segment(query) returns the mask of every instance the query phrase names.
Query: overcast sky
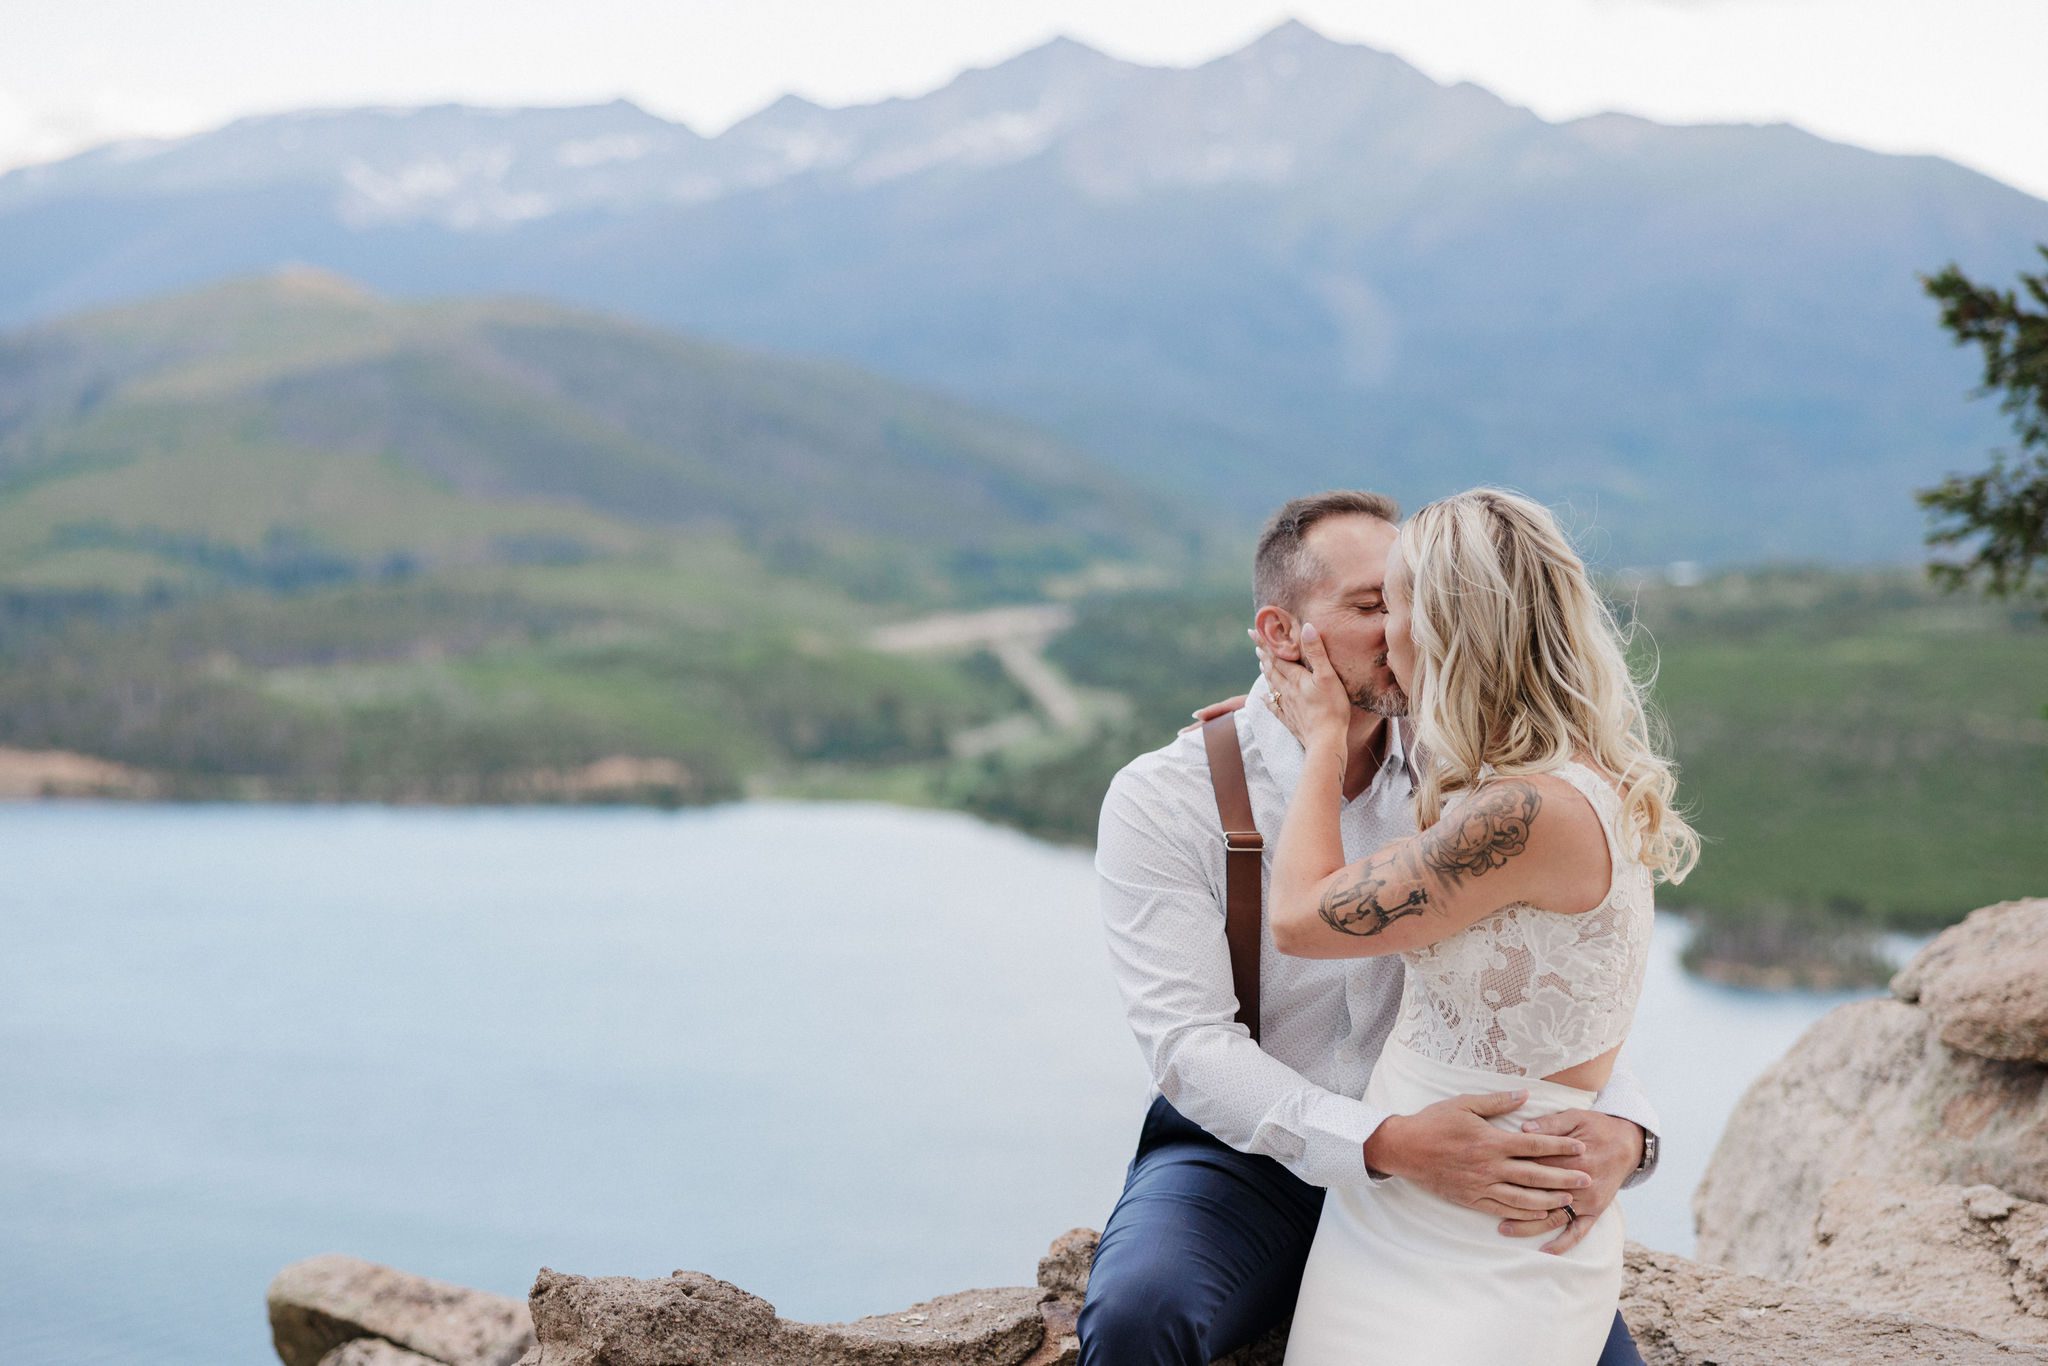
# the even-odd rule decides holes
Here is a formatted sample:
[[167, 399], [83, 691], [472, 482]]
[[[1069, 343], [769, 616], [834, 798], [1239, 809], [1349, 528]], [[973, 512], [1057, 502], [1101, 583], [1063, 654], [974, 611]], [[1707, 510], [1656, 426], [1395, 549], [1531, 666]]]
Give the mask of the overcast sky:
[[967, 66], [989, 65], [1062, 32], [1127, 60], [1185, 66], [1236, 48], [1292, 13], [1332, 36], [1393, 50], [1440, 80], [1471, 79], [1552, 119], [1615, 108], [1670, 122], [1788, 120], [1822, 134], [1886, 151], [1938, 152], [2048, 198], [2048, 0], [1385, 0], [1279, 5], [1219, 0], [69, 0], [0, 0], [0, 168], [55, 157], [116, 136], [194, 132], [246, 113], [365, 104], [569, 104], [625, 97], [710, 134], [789, 90], [830, 105], [925, 92]]

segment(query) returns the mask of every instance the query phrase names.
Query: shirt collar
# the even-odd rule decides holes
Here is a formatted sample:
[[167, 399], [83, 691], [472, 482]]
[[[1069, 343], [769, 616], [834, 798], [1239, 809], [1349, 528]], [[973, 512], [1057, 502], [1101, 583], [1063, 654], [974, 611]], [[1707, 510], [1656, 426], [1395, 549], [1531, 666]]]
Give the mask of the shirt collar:
[[[1252, 685], [1243, 709], [1253, 742], [1270, 776], [1284, 793], [1291, 794], [1298, 783], [1306, 760], [1303, 746], [1270, 708], [1271, 688], [1263, 676]], [[1411, 731], [1405, 718], [1388, 718], [1389, 733], [1380, 772], [1399, 771], [1406, 776], [1411, 795], [1420, 781], [1414, 764]]]

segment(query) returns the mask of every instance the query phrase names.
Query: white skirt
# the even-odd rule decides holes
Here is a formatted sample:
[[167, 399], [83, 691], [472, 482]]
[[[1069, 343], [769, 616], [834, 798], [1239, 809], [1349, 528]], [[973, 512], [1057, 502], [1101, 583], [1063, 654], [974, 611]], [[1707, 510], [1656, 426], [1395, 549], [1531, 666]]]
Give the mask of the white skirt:
[[[1498, 1218], [1446, 1202], [1409, 1181], [1394, 1179], [1379, 1185], [1332, 1189], [1325, 1200], [1297, 1302], [1285, 1362], [1295, 1366], [1595, 1366], [1611, 1330], [1621, 1291], [1624, 1227], [1618, 1203], [1610, 1206], [1578, 1245], [1563, 1255], [1543, 1253], [1540, 1246], [1556, 1235], [1513, 1239], [1497, 1232]], [[1386, 1113], [1410, 1113], [1452, 1096], [1526, 1088], [1530, 1096], [1523, 1108], [1489, 1122], [1514, 1131], [1527, 1119], [1591, 1105], [1595, 1093], [1535, 1078], [1522, 1078], [1434, 1061], [1389, 1040], [1367, 1085], [1367, 1099]]]

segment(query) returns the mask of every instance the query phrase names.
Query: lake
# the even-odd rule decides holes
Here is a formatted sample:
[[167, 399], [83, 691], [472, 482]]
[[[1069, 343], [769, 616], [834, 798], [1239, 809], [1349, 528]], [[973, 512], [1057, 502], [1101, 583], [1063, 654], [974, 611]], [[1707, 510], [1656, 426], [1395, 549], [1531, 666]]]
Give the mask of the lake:
[[[746, 804], [703, 810], [186, 806], [0, 803], [0, 1097], [0, 1309], [10, 1366], [261, 1366], [273, 1362], [262, 1296], [286, 1262], [335, 1250], [522, 1298], [538, 1268], [656, 1277], [684, 1267], [730, 1279], [802, 1319], [852, 1318], [961, 1288], [1030, 1282], [1046, 1243], [1072, 1225], [1100, 1226], [1118, 1192], [1148, 1088], [1105, 964], [1089, 856], [954, 815], [861, 804]], [[1755, 995], [1690, 980], [1676, 965], [1684, 924], [1664, 919], [1630, 1054], [1662, 1112], [1665, 1154], [1659, 1177], [1623, 1198], [1632, 1236], [1659, 1248], [1691, 1250], [1690, 1196], [1728, 1112], [1749, 1081], [1843, 995]]]

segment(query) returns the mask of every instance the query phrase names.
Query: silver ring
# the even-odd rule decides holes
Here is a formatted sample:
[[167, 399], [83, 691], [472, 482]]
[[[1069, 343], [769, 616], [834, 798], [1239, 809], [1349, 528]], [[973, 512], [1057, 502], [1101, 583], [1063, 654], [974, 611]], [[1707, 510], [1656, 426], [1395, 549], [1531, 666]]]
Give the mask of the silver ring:
[[1562, 1208], [1567, 1218], [1567, 1229], [1576, 1224], [1577, 1213], [1573, 1204], [1569, 1203]]

